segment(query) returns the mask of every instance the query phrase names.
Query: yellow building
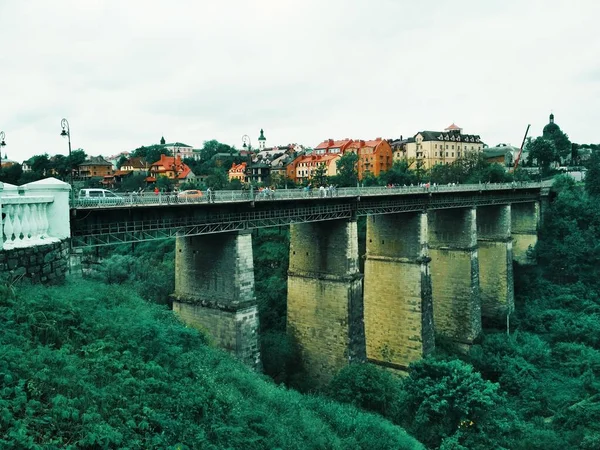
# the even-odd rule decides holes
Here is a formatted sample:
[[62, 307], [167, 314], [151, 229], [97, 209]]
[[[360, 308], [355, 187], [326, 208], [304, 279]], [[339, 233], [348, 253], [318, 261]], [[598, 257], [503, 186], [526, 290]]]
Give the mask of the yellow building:
[[394, 149], [393, 154], [394, 160], [407, 159], [413, 159], [418, 163], [420, 163], [422, 168], [427, 169], [437, 164], [451, 164], [457, 159], [462, 157], [469, 152], [481, 152], [485, 146], [479, 135], [462, 134], [462, 129], [453, 123], [443, 131], [422, 131], [418, 133], [412, 138], [397, 142], [393, 144]]

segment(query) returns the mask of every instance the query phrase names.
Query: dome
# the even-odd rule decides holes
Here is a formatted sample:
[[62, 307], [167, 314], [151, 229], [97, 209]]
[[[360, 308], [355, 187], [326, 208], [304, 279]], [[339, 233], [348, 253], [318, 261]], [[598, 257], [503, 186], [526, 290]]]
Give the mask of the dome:
[[560, 131], [560, 127], [554, 122], [554, 115], [552, 112], [549, 117], [549, 122], [543, 129], [543, 136], [551, 135], [555, 133], [556, 131]]

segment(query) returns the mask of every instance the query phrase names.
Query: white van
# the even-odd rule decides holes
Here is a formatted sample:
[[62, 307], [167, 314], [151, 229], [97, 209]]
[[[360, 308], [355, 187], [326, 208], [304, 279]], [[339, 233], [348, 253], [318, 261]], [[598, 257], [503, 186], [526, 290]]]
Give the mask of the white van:
[[90, 188], [86, 189], [80, 189], [78, 199], [78, 204], [82, 206], [105, 205], [116, 205], [124, 203], [124, 198], [106, 189], [101, 189]]

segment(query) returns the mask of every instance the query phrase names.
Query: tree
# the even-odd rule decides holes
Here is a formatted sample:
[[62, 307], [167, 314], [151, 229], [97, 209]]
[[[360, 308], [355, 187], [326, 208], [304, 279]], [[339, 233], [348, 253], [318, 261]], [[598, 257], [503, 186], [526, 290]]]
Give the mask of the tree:
[[123, 178], [120, 186], [121, 190], [127, 192], [136, 191], [141, 188], [145, 188], [147, 184], [145, 180], [146, 176], [143, 174], [136, 174], [134, 173]]
[[117, 163], [117, 167], [120, 169], [123, 165], [128, 159], [125, 155], [121, 155]]
[[136, 149], [133, 153], [133, 157], [140, 157], [145, 159], [148, 164], [151, 164], [155, 162], [160, 160], [161, 154], [168, 156], [172, 156], [172, 152], [164, 147], [163, 145], [152, 145], [150, 146], [143, 146]]
[[174, 180], [169, 178], [165, 176], [159, 176], [156, 181], [156, 187], [158, 187], [160, 191], [171, 191], [174, 185]]
[[[557, 125], [553, 123], [545, 126], [543, 133], [543, 138], [550, 141], [554, 144], [556, 151], [556, 160], [560, 162], [561, 161], [566, 161], [572, 154], [572, 146], [570, 141], [565, 133]], [[551, 127], [550, 125], [554, 125], [556, 126]]]
[[545, 139], [542, 137], [538, 137], [529, 141], [528, 141], [526, 145], [528, 153], [528, 160], [531, 161], [536, 160], [538, 164], [541, 168], [543, 173], [548, 173], [551, 163], [557, 160], [557, 153], [555, 145], [552, 140]]
[[326, 168], [325, 164], [319, 164], [315, 170], [312, 173], [311, 181], [314, 186], [323, 186], [327, 184], [327, 175]]
[[593, 151], [590, 158], [587, 164], [587, 171], [585, 179], [585, 186], [587, 193], [591, 196], [600, 198], [600, 151]]
[[337, 168], [337, 173], [336, 180], [338, 185], [343, 187], [346, 186], [356, 186], [358, 181], [357, 166], [358, 159], [358, 155], [353, 152], [347, 152], [336, 162]]
[[410, 365], [409, 376], [404, 380], [402, 401], [403, 409], [401, 420], [409, 431], [430, 447], [438, 447], [444, 437], [448, 437], [458, 432], [467, 439], [469, 434], [474, 434], [490, 425], [494, 418], [494, 410], [504, 401], [498, 392], [499, 386], [482, 378], [480, 373], [474, 371], [472, 366], [459, 360], [446, 361], [431, 359], [425, 359]]
[[0, 172], [0, 181], [11, 184], [16, 185], [18, 184], [21, 177], [23, 173], [22, 166], [17, 163], [2, 168]]
[[227, 186], [229, 182], [227, 173], [224, 169], [220, 168], [215, 168], [212, 172], [206, 179], [206, 185], [213, 190], [219, 190], [223, 189]]
[[391, 168], [387, 171], [380, 174], [380, 183], [384, 185], [407, 185], [416, 184], [417, 181], [415, 173], [409, 169], [409, 162], [405, 159], [394, 162]]

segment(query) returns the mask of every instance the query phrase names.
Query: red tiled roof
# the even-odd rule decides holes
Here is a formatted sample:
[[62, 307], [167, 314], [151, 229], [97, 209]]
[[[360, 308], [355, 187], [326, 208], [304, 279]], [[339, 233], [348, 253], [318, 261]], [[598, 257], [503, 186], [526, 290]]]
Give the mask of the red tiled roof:
[[145, 178], [145, 181], [148, 182], [156, 182], [156, 178], [149, 176]]
[[116, 172], [115, 170], [114, 176], [120, 176], [127, 175], [131, 173], [132, 173], [132, 171], [124, 170], [117, 170]]
[[343, 152], [353, 141], [349, 139], [338, 140], [329, 139], [324, 141], [314, 148], [317, 149], [321, 149], [340, 148]]
[[182, 161], [180, 156], [172, 157], [161, 154], [161, 159], [151, 165], [150, 171], [154, 173], [162, 173], [166, 172], [175, 171], [178, 179], [186, 179], [189, 174], [191, 173], [191, 169], [184, 163]]
[[444, 129], [448, 131], [453, 130], [461, 130], [461, 128], [454, 123], [451, 124], [451, 125]]

